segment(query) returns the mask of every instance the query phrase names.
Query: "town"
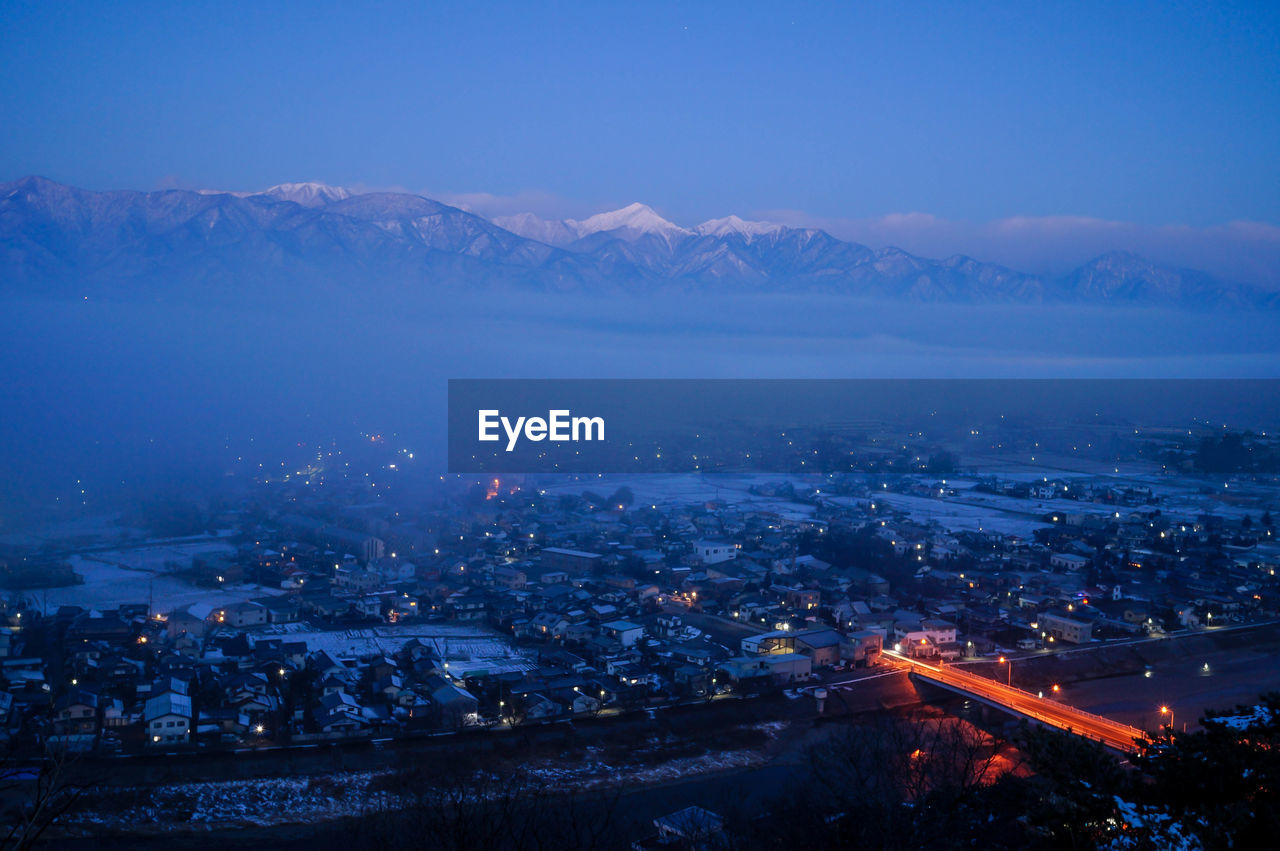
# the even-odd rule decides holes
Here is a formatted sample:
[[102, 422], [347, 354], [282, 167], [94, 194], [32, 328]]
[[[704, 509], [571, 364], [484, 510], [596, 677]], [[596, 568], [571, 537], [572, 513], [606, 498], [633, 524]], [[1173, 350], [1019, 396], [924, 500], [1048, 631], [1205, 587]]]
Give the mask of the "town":
[[[262, 483], [254, 501], [205, 516], [206, 533], [127, 544], [80, 540], [58, 556], [11, 539], [2, 574], [12, 589], [2, 608], [0, 716], [12, 747], [26, 754], [57, 749], [106, 755], [261, 748], [433, 734], [618, 714], [809, 688], [879, 666], [884, 651], [945, 662], [1000, 661], [1137, 638], [1183, 634], [1275, 619], [1280, 604], [1274, 473], [1203, 474], [1188, 453], [1181, 471], [1130, 454], [1113, 471], [1048, 475], [958, 469], [945, 480], [925, 471], [892, 475], [633, 477], [610, 489], [608, 479], [498, 477], [479, 482], [451, 481], [452, 493], [413, 515], [391, 494], [360, 502], [354, 473], [321, 491], [322, 470]], [[1011, 660], [991, 675], [1015, 681]]]

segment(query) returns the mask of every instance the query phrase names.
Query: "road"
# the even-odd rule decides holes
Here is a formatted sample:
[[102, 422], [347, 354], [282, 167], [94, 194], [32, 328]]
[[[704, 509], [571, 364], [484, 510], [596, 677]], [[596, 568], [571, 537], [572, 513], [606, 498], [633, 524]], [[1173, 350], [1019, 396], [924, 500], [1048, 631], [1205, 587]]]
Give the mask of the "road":
[[1111, 748], [1130, 753], [1136, 750], [1134, 740], [1143, 737], [1143, 731], [1104, 717], [1092, 714], [1049, 698], [1007, 686], [994, 680], [968, 672], [954, 666], [928, 663], [886, 650], [883, 655], [886, 663], [907, 671], [921, 678], [999, 706], [1030, 719], [1098, 741]]

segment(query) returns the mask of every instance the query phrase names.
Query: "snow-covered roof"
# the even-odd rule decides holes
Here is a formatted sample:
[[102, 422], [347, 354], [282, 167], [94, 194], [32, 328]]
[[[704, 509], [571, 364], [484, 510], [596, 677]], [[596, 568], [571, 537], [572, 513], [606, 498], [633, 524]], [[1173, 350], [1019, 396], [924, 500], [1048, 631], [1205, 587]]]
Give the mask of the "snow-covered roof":
[[192, 704], [189, 696], [172, 692], [167, 692], [151, 698], [145, 704], [144, 716], [147, 721], [168, 715], [177, 715], [188, 719], [192, 717]]

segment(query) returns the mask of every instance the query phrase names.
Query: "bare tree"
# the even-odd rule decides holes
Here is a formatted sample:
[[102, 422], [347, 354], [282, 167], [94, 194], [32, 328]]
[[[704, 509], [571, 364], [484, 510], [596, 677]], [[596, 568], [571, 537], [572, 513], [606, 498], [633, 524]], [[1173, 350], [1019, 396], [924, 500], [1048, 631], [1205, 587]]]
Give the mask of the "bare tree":
[[558, 787], [521, 772], [501, 773], [473, 770], [461, 764], [453, 768], [437, 766], [411, 768], [395, 772], [371, 797], [365, 812], [351, 823], [351, 836], [340, 844], [347, 849], [376, 848], [382, 851], [413, 848], [431, 851], [459, 851], [476, 848], [502, 848], [517, 851], [538, 851], [568, 848], [598, 849], [602, 851], [620, 846], [617, 830], [617, 791], [588, 794], [575, 787]]
[[79, 755], [64, 747], [52, 748], [42, 760], [32, 765], [24, 765], [10, 755], [0, 761], [0, 848], [9, 849], [28, 849], [34, 847], [47, 830], [65, 819], [76, 807], [90, 785], [84, 776]]
[[[1003, 742], [959, 719], [919, 713], [907, 716], [878, 715], [871, 723], [846, 725], [831, 733], [824, 743], [809, 749], [807, 779], [776, 805], [772, 824], [785, 825], [785, 835], [753, 838], [740, 844], [765, 846], [783, 840], [815, 848], [860, 847], [907, 849], [946, 847], [975, 799], [1003, 773]], [[751, 833], [770, 830], [768, 825], [756, 824]]]

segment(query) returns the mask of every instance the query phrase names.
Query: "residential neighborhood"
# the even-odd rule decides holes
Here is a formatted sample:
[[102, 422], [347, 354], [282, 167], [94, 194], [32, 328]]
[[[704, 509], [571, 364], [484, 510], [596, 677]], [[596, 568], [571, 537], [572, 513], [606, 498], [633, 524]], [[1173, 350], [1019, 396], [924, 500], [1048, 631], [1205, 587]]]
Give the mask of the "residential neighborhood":
[[[275, 487], [272, 504], [224, 508], [204, 538], [105, 551], [100, 546], [55, 562], [75, 575], [130, 567], [129, 560], [158, 549], [188, 554], [159, 568], [134, 568], [150, 595], [159, 580], [195, 601], [173, 606], [147, 595], [109, 605], [47, 604], [78, 585], [10, 592], [3, 604], [0, 655], [5, 736], [20, 750], [66, 748], [104, 755], [234, 749], [434, 734], [638, 712], [661, 706], [744, 698], [817, 685], [880, 664], [884, 651], [949, 664], [1225, 627], [1275, 618], [1280, 605], [1280, 558], [1266, 481], [1232, 480], [1239, 498], [1206, 495], [1225, 510], [1186, 512], [1184, 499], [1096, 474], [1035, 481], [978, 474], [940, 478], [920, 474], [745, 478], [698, 499], [660, 498], [624, 482], [607, 498], [569, 480], [492, 479], [408, 517], [398, 504], [304, 497], [295, 483]], [[955, 505], [996, 504], [995, 521], [947, 520]], [[6, 563], [27, 570], [46, 555], [15, 550]], [[1170, 488], [1187, 490], [1184, 477], [1167, 474]], [[998, 522], [1013, 507], [1022, 512], [1012, 524]]]

